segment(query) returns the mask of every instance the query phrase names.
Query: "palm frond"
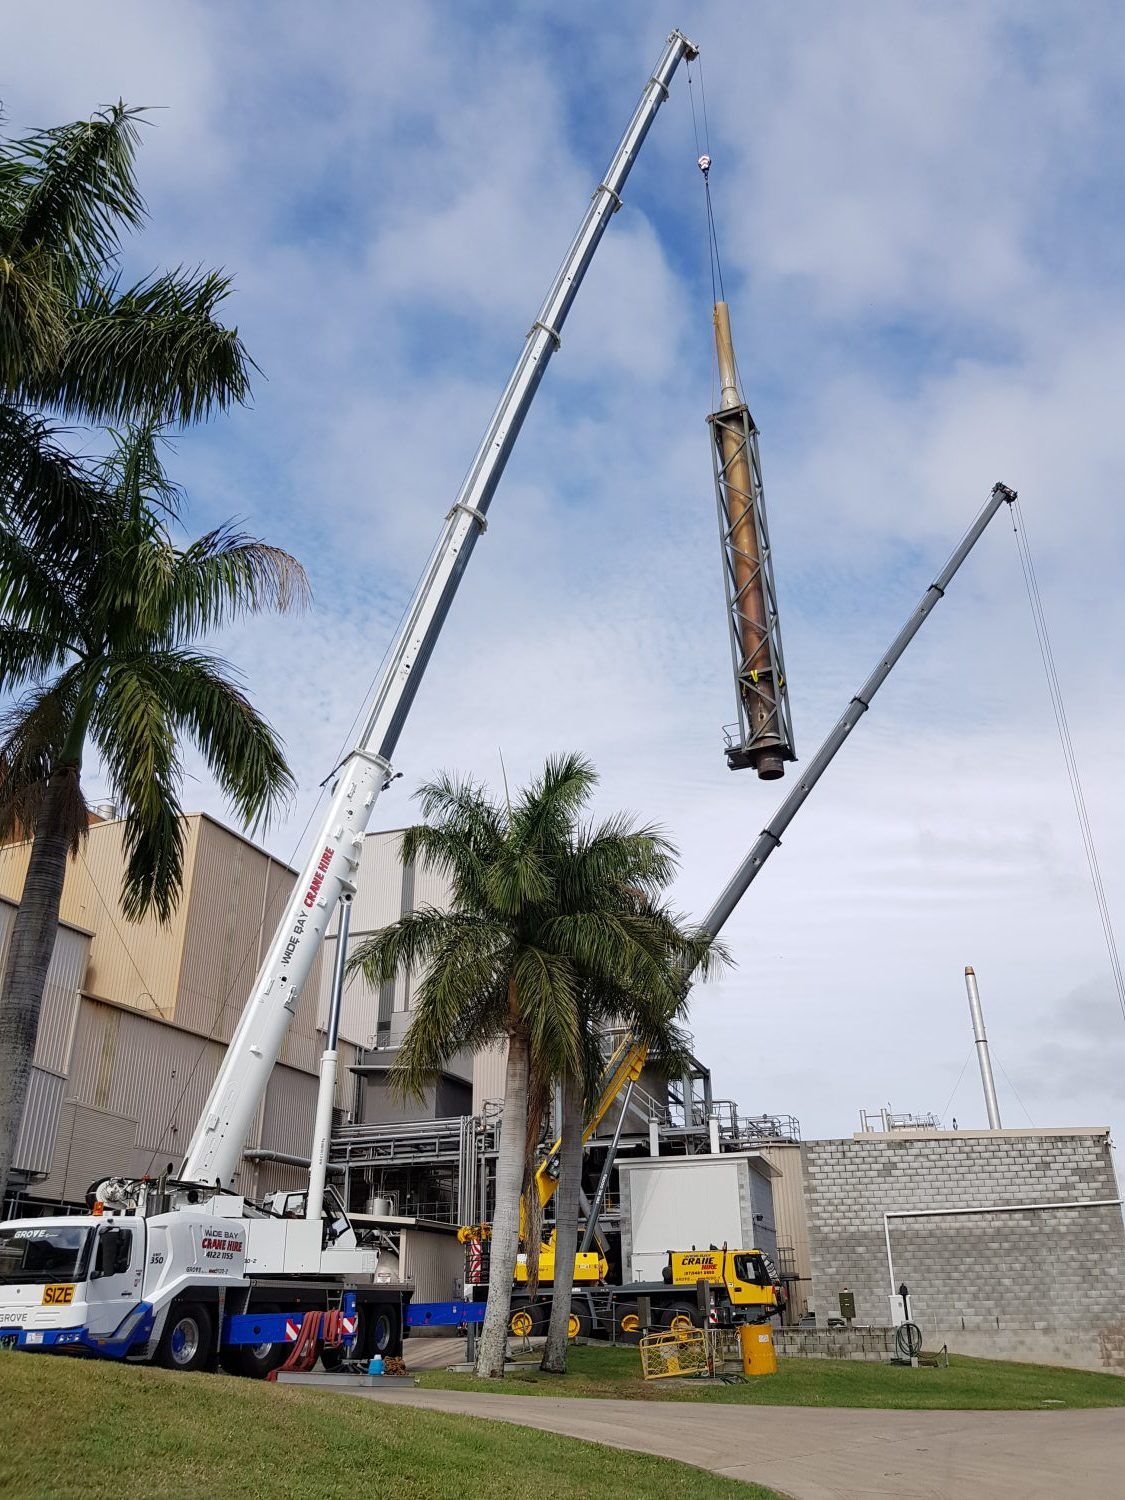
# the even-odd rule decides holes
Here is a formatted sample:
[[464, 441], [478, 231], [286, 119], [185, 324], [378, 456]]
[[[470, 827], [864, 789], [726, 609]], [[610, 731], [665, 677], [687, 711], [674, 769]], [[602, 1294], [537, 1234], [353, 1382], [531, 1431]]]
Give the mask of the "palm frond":
[[[62, 674], [51, 686], [34, 690], [10, 705], [0, 720], [0, 841], [33, 836], [48, 779], [60, 764], [61, 753], [71, 738], [82, 685], [82, 669], [79, 665]], [[73, 849], [85, 830], [87, 820], [83, 803], [71, 806], [72, 820], [69, 833]]]
[[[6, 402], [0, 405], [0, 521], [28, 544], [63, 561], [87, 552], [97, 528], [103, 500], [101, 488], [87, 466], [67, 451], [59, 441], [59, 429], [39, 416], [24, 412]], [[0, 327], [0, 345], [3, 341], [3, 331]]]
[[472, 924], [461, 913], [440, 911], [427, 905], [414, 911], [406, 913], [396, 921], [354, 945], [347, 966], [348, 975], [360, 973], [369, 985], [377, 987], [428, 962], [436, 951], [453, 935], [460, 936]]
[[118, 253], [121, 226], [136, 227], [144, 220], [144, 206], [136, 185], [134, 163], [139, 137], [135, 122], [140, 112], [119, 103], [87, 120], [45, 130], [7, 144], [8, 158], [19, 157], [23, 167], [23, 208], [10, 231], [12, 243], [19, 246], [39, 246], [52, 250], [88, 272], [96, 272]]
[[4, 247], [0, 243], [0, 388], [7, 392], [16, 391], [29, 372], [42, 372], [54, 366], [65, 346], [69, 304], [62, 290], [56, 283], [56, 256], [37, 248]]
[[68, 588], [68, 581], [57, 561], [49, 552], [30, 544], [14, 532], [0, 525], [0, 614], [11, 626], [37, 633], [55, 633], [61, 642], [73, 643], [81, 634], [81, 622]]
[[230, 278], [218, 272], [177, 270], [127, 287], [89, 285], [70, 323], [68, 339], [57, 366], [42, 376], [29, 375], [17, 391], [23, 401], [90, 421], [155, 420], [188, 426], [249, 397], [249, 375], [254, 366], [236, 330], [219, 323], [216, 310], [230, 290]]
[[181, 892], [185, 838], [178, 799], [182, 771], [174, 728], [167, 711], [168, 687], [151, 663], [138, 659], [109, 663], [91, 718], [91, 730], [115, 793], [125, 812], [127, 863], [121, 907], [130, 920], [137, 920], [152, 909], [163, 922], [172, 914]]
[[218, 628], [240, 614], [272, 611], [287, 612], [306, 609], [311, 597], [307, 576], [301, 564], [289, 553], [228, 526], [214, 530], [178, 553], [167, 577], [167, 595], [163, 605], [176, 632], [190, 635]]
[[29, 630], [0, 620], [0, 693], [11, 693], [45, 676], [51, 669], [63, 666], [71, 653], [68, 643], [51, 631]]
[[581, 1051], [579, 1043], [579, 986], [574, 968], [567, 959], [546, 948], [528, 944], [520, 948], [510, 974], [517, 994], [520, 1014], [529, 1037], [533, 1065], [553, 1077], [577, 1073], [581, 1066]]
[[220, 787], [246, 826], [259, 827], [290, 801], [296, 786], [285, 760], [280, 739], [232, 679], [229, 665], [204, 653], [185, 650], [151, 651], [142, 662], [126, 663], [122, 673], [136, 672], [137, 685], [159, 702], [168, 734], [187, 733], [197, 745]]

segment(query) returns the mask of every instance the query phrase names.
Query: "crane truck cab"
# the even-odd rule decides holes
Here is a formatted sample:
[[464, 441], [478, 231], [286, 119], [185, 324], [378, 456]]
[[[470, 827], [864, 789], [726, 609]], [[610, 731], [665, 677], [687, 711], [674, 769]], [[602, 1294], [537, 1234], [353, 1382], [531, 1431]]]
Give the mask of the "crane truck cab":
[[703, 1280], [716, 1294], [716, 1305], [729, 1311], [733, 1319], [742, 1321], [768, 1318], [781, 1311], [785, 1303], [784, 1288], [768, 1256], [758, 1249], [732, 1250], [722, 1247], [705, 1251], [669, 1252], [663, 1278], [665, 1285], [692, 1293]]
[[266, 1375], [288, 1358], [308, 1314], [338, 1313], [345, 1354], [399, 1353], [410, 1289], [379, 1276], [379, 1251], [360, 1245], [340, 1202], [330, 1191], [320, 1220], [287, 1216], [249, 1203], [240, 1195], [184, 1184], [166, 1186], [112, 1178], [90, 1190], [90, 1213], [66, 1217], [17, 1219], [0, 1224], [0, 1343], [28, 1351], [74, 1353], [160, 1364], [181, 1369], [223, 1368], [246, 1375]]

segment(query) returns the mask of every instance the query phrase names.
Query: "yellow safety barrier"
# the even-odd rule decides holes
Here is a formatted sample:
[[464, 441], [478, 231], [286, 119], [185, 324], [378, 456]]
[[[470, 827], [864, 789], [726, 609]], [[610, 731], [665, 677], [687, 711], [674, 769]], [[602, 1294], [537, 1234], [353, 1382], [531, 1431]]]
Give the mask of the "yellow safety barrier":
[[701, 1329], [691, 1329], [680, 1332], [669, 1332], [644, 1336], [639, 1343], [644, 1379], [651, 1380], [663, 1378], [697, 1376], [708, 1372], [707, 1333]]

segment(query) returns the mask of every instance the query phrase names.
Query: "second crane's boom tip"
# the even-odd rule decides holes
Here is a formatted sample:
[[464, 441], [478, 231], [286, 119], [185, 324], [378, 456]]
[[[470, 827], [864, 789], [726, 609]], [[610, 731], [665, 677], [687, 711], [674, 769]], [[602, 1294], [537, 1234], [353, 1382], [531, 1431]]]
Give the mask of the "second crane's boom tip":
[[669, 44], [679, 41], [683, 43], [683, 54], [686, 61], [693, 61], [699, 57], [699, 49], [686, 35], [681, 29], [675, 28], [668, 37]]

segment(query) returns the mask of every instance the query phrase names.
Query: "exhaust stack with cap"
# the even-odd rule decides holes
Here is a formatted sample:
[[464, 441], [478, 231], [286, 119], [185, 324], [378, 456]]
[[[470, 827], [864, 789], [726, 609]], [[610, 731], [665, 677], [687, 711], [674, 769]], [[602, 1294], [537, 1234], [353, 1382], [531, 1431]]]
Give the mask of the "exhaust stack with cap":
[[997, 1096], [975, 972], [970, 965], [964, 970], [988, 1120], [990, 1129], [997, 1130], [1002, 1128]]
[[782, 652], [756, 428], [740, 391], [727, 302], [714, 303], [713, 319], [721, 391], [720, 408], [708, 418], [713, 438], [713, 458], [739, 721], [727, 730], [726, 756], [730, 769], [753, 767], [761, 779], [777, 779], [784, 775], [784, 762], [796, 759]]

